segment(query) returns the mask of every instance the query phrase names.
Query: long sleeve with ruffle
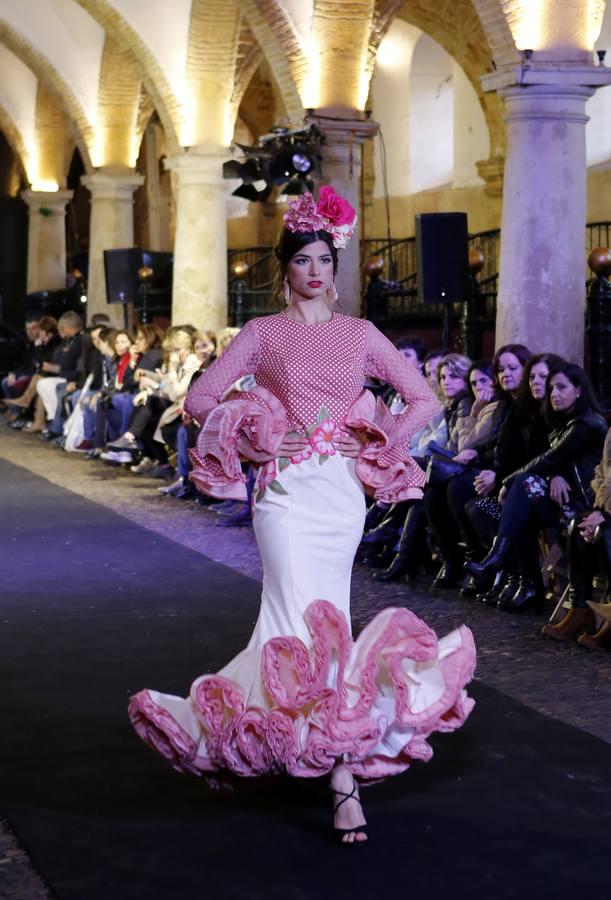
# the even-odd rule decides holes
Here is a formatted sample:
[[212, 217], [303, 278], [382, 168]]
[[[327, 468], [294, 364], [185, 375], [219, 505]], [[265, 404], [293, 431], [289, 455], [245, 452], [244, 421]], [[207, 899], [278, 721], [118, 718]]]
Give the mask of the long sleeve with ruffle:
[[198, 379], [189, 391], [184, 406], [185, 412], [202, 426], [211, 411], [218, 405], [227, 389], [244, 375], [256, 373], [260, 359], [260, 348], [259, 335], [254, 321], [250, 321], [240, 331], [222, 354]]
[[401, 355], [390, 341], [372, 323], [367, 323], [364, 366], [365, 373], [393, 386], [399, 393], [406, 404], [406, 410], [399, 415], [393, 417], [395, 425], [392, 434], [392, 440], [377, 460], [380, 465], [388, 465], [408, 456], [411, 436], [420, 428], [432, 419], [439, 409], [439, 403], [423, 376]]
[[410, 442], [413, 434], [438, 413], [439, 403], [423, 377], [401, 355], [386, 337], [370, 323], [366, 323], [365, 349], [363, 367], [365, 373], [392, 385], [400, 394], [406, 405], [405, 412], [394, 417], [380, 399], [375, 403], [368, 391], [354, 404], [346, 418], [346, 424], [368, 435], [369, 439], [361, 451], [356, 463], [356, 472], [368, 492], [378, 500], [392, 503], [421, 497], [425, 479], [425, 472], [410, 455]]

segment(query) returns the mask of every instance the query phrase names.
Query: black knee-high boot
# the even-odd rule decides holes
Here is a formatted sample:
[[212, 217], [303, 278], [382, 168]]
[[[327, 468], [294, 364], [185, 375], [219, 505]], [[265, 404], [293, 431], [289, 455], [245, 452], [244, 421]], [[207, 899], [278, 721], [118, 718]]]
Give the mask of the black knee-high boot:
[[398, 538], [407, 512], [407, 507], [405, 503], [396, 503], [389, 508], [384, 517], [377, 526], [364, 534], [359, 547], [359, 551], [368, 550], [374, 545], [382, 545], [395, 542]]
[[411, 505], [406, 517], [396, 553], [390, 565], [387, 569], [377, 572], [372, 576], [376, 580], [386, 582], [392, 581], [408, 574], [414, 574], [417, 570], [426, 546], [426, 518], [422, 501], [414, 501]]

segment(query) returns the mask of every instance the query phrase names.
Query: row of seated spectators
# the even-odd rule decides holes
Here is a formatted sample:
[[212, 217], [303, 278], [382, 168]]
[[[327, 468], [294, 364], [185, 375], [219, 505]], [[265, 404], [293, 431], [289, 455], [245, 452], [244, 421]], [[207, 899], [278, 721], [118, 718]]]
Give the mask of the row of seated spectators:
[[[422, 370], [441, 401], [438, 415], [412, 439], [412, 454], [428, 472], [423, 500], [396, 504], [387, 510], [377, 503], [369, 511], [367, 528], [360, 550], [362, 560], [374, 569], [374, 579], [384, 581], [415, 577], [420, 567], [431, 565], [431, 539], [441, 566], [432, 584], [439, 590], [460, 588], [461, 595], [510, 612], [542, 609], [545, 592], [540, 566], [541, 538], [566, 540], [569, 583], [566, 616], [543, 627], [545, 636], [565, 641], [576, 636], [583, 645], [595, 648], [611, 647], [611, 626], [606, 618], [599, 629], [601, 607], [591, 608], [593, 578], [599, 568], [610, 585], [611, 535], [607, 524], [611, 515], [611, 437], [586, 373], [552, 353], [532, 354], [524, 345], [512, 344], [498, 348], [493, 360], [471, 360], [458, 354], [434, 350], [425, 355], [419, 341], [402, 340], [397, 343], [407, 359]], [[402, 409], [402, 398], [386, 394], [392, 411]]]
[[[611, 648], [611, 604], [592, 605], [593, 578], [600, 570], [610, 586], [611, 444], [606, 424], [585, 371], [549, 352], [534, 354], [518, 343], [500, 347], [492, 360], [471, 360], [459, 354], [436, 349], [428, 352], [418, 338], [397, 341], [398, 350], [424, 374], [440, 400], [438, 414], [412, 438], [411, 454], [428, 473], [423, 500], [370, 505], [359, 557], [378, 581], [408, 580], [441, 565], [431, 585], [437, 590], [460, 590], [461, 595], [507, 611], [542, 610], [545, 591], [540, 566], [541, 538], [566, 542], [569, 585], [566, 615], [558, 622], [543, 626], [545, 636], [559, 640], [574, 638], [590, 648]], [[199, 428], [182, 415], [182, 404], [191, 383], [222, 351], [236, 330], [227, 328], [219, 336], [198, 332], [190, 325], [171, 327], [164, 336], [155, 325], [140, 325], [134, 337], [97, 322], [86, 333], [76, 313], [66, 313], [58, 323], [48, 317], [26, 324], [33, 351], [23, 370], [4, 379], [2, 386], [14, 427], [40, 433], [44, 439], [113, 464], [128, 464], [134, 473], [172, 480], [160, 492], [183, 500], [197, 496], [189, 477], [189, 449], [194, 446]], [[219, 524], [234, 526], [250, 524], [249, 504], [200, 500], [219, 513]], [[382, 395], [394, 414], [403, 410], [403, 400], [388, 386], [371, 383], [370, 389]]]

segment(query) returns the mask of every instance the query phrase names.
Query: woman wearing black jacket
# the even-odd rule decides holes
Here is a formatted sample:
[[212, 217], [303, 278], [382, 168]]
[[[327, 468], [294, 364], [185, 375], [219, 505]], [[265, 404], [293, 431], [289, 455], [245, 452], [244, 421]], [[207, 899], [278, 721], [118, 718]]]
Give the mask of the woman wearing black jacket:
[[445, 484], [428, 484], [424, 493], [424, 508], [442, 560], [442, 566], [434, 582], [434, 586], [440, 588], [454, 588], [463, 580], [463, 556], [459, 545], [461, 541], [466, 544], [468, 557], [481, 558], [483, 552], [478, 537], [465, 512], [466, 504], [478, 496], [486, 496], [494, 494], [500, 468], [496, 457], [498, 444], [504, 446], [506, 425], [514, 399], [519, 389], [523, 368], [530, 357], [530, 351], [522, 345], [503, 345], [495, 354], [493, 367], [498, 387], [498, 400], [494, 415], [490, 434], [485, 445], [479, 449], [478, 456], [464, 472], [454, 477]]
[[[565, 362], [554, 354], [542, 353], [531, 357], [524, 367], [522, 378], [515, 400], [511, 405], [493, 450], [493, 466], [498, 484], [497, 493], [501, 488], [503, 479], [517, 469], [523, 466], [549, 448], [549, 429], [544, 413], [547, 382], [550, 373], [555, 371]], [[465, 512], [485, 551], [480, 554], [480, 560], [489, 549], [497, 533], [502, 512], [502, 508], [496, 496], [476, 498], [466, 503]], [[485, 604], [496, 605], [499, 601], [512, 598], [518, 589], [519, 569], [516, 561], [511, 558], [502, 574], [488, 590], [480, 592], [472, 577], [461, 593], [465, 596], [475, 596]]]
[[519, 586], [514, 596], [503, 602], [501, 608], [517, 611], [532, 607], [540, 609], [543, 603], [543, 589], [538, 562], [538, 531], [546, 527], [563, 527], [577, 513], [590, 507], [592, 502], [591, 483], [596, 465], [600, 460], [607, 429], [589, 380], [581, 367], [564, 362], [549, 376], [546, 393], [545, 412], [550, 429], [548, 449], [505, 478], [499, 498], [503, 508], [498, 534], [487, 557], [480, 563], [469, 562], [465, 568], [476, 582], [484, 583], [505, 566], [512, 549], [516, 552], [520, 573]]

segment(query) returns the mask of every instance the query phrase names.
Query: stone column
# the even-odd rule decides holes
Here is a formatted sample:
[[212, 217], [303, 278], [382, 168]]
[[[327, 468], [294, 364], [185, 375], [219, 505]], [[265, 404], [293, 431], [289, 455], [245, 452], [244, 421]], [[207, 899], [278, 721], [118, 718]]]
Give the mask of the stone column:
[[121, 304], [107, 304], [103, 256], [103, 250], [134, 247], [133, 194], [137, 187], [144, 183], [144, 177], [133, 173], [122, 175], [98, 173], [81, 177], [81, 183], [91, 192], [91, 211], [87, 313], [89, 321], [94, 313], [107, 313], [114, 327], [123, 327], [124, 311]]
[[216, 331], [227, 325], [227, 236], [225, 186], [222, 174], [222, 163], [229, 157], [219, 148], [217, 152], [193, 151], [166, 160], [166, 167], [172, 171], [175, 185], [176, 229], [174, 259], [172, 320], [174, 324], [192, 324], [201, 329]]
[[585, 323], [585, 291], [586, 269], [585, 250], [586, 188], [585, 103], [594, 90], [583, 86], [534, 85], [527, 88], [511, 87], [500, 92], [505, 99], [508, 140], [504, 179], [499, 292], [497, 306], [496, 343], [518, 342], [526, 344], [534, 351], [553, 351], [574, 361], [582, 361]]
[[504, 100], [507, 128], [507, 151], [504, 171], [499, 290], [497, 306], [496, 341], [498, 345], [508, 342], [523, 342], [536, 351], [553, 351], [579, 363], [583, 360], [585, 317], [585, 281], [586, 169], [585, 104], [596, 88], [611, 83], [611, 70], [601, 66], [539, 62], [535, 55], [518, 65], [510, 64], [482, 79], [484, 90], [496, 90]]
[[326, 140], [322, 147], [322, 183], [331, 185], [337, 192], [348, 200], [357, 212], [360, 221], [354, 236], [347, 248], [339, 252], [339, 265], [336, 283], [339, 299], [337, 306], [339, 312], [360, 317], [362, 302], [360, 244], [362, 238], [361, 181], [362, 146], [367, 137], [372, 137], [378, 131], [378, 124], [367, 120], [327, 119], [314, 115], [308, 118], [308, 123], [316, 125], [325, 135]]
[[73, 191], [61, 190], [49, 192], [27, 190], [20, 193], [29, 208], [27, 285], [27, 293], [42, 290], [54, 290], [66, 288], [66, 248], [65, 225], [65, 207], [73, 196]]

